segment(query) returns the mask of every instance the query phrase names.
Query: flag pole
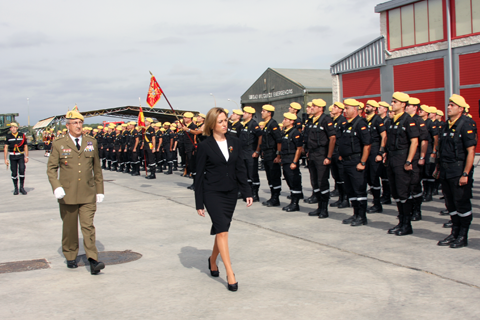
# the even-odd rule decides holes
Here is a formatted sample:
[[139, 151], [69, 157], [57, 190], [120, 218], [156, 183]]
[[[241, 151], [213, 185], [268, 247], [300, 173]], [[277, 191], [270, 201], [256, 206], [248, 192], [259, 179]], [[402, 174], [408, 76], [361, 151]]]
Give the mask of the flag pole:
[[[142, 141], [144, 157], [144, 163], [145, 173], [147, 177], [148, 175], [147, 166], [146, 162], [146, 158], [145, 143], [144, 144], [145, 138], [145, 129], [146, 128], [142, 127]], [[141, 99], [139, 96], [139, 107], [141, 107]]]

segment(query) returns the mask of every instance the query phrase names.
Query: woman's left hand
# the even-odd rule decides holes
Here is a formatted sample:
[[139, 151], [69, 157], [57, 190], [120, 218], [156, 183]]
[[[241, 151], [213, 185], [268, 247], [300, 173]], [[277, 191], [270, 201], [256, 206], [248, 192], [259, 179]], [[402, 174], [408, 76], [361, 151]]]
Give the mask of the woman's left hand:
[[245, 206], [250, 207], [253, 203], [253, 199], [252, 197], [248, 197], [247, 199], [246, 197], [246, 201], [247, 205]]
[[200, 216], [205, 217], [205, 209], [197, 209], [197, 212]]

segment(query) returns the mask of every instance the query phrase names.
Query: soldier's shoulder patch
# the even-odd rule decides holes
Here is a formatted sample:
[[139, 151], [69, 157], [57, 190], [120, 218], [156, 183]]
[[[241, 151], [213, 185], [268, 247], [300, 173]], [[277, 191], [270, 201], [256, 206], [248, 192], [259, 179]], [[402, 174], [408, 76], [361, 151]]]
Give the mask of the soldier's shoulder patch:
[[327, 126], [330, 126], [334, 123], [331, 122], [327, 124], [329, 125]]
[[473, 132], [473, 130], [469, 130], [468, 129], [467, 134], [472, 134]]
[[435, 126], [431, 127], [434, 129], [437, 127]]
[[258, 129], [259, 127], [260, 126], [256, 126], [255, 129]]
[[419, 125], [422, 127], [426, 125], [423, 123]]
[[413, 126], [417, 125], [413, 122], [409, 124], [411, 125], [409, 126]]
[[365, 126], [361, 128], [361, 130], [365, 130], [367, 128]]
[[294, 137], [296, 138], [294, 139], [298, 139], [300, 136], [301, 135], [298, 135]]
[[380, 127], [385, 125], [383, 124], [385, 123], [380, 123], [379, 125]]
[[345, 121], [341, 123], [343, 124], [342, 125], [346, 123], [346, 121]]
[[273, 130], [277, 130], [279, 128], [275, 127], [274, 126]]

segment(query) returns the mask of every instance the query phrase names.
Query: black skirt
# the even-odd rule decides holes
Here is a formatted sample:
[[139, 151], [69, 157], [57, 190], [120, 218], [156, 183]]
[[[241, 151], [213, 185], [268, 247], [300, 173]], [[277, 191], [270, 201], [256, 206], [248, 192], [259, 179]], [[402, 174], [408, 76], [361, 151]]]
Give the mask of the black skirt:
[[226, 192], [216, 191], [205, 191], [204, 196], [204, 203], [207, 211], [212, 221], [212, 226], [210, 234], [213, 235], [224, 232], [228, 232], [237, 201], [237, 197], [238, 191], [236, 190]]

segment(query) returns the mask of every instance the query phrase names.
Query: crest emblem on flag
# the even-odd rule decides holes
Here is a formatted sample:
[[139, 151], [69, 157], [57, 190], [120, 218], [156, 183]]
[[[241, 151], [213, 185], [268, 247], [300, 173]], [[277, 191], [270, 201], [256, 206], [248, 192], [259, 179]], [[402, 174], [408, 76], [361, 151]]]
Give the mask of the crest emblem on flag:
[[151, 108], [153, 108], [155, 104], [159, 101], [163, 92], [162, 91], [154, 76], [152, 74], [146, 101]]

